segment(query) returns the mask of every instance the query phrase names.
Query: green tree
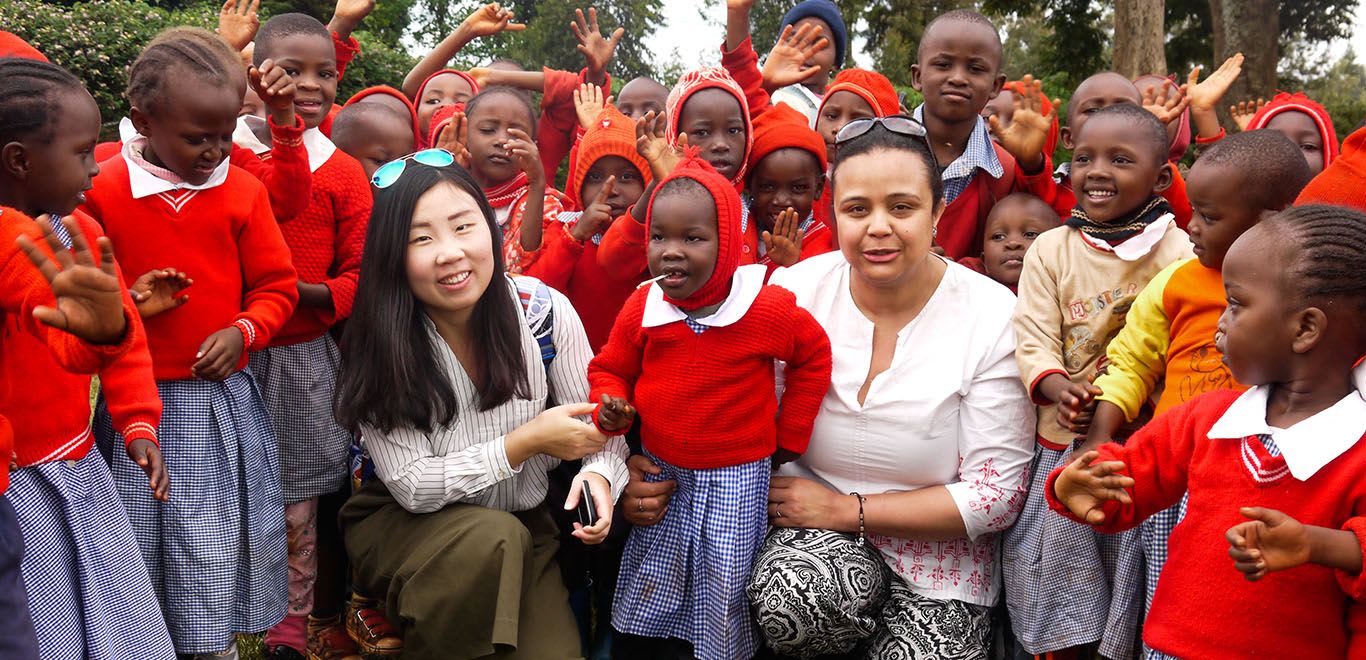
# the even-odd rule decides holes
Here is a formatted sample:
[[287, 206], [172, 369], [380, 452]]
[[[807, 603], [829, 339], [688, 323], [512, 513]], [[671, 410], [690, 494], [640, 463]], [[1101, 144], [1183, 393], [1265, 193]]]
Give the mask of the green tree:
[[868, 53], [872, 59], [872, 68], [886, 76], [895, 84], [908, 86], [912, 83], [911, 66], [915, 64], [918, 46], [925, 28], [934, 17], [951, 10], [971, 5], [963, 0], [855, 0], [854, 4], [863, 21], [859, 23], [861, 36], [866, 37]]

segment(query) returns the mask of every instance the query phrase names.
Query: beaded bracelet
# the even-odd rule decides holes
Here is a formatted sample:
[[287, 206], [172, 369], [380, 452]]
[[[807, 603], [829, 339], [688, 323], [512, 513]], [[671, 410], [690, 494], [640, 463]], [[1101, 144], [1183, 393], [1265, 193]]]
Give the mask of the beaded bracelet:
[[858, 532], [859, 536], [857, 540], [858, 545], [862, 545], [866, 542], [864, 505], [866, 498], [857, 492], [850, 493], [857, 498], [859, 505], [859, 528]]

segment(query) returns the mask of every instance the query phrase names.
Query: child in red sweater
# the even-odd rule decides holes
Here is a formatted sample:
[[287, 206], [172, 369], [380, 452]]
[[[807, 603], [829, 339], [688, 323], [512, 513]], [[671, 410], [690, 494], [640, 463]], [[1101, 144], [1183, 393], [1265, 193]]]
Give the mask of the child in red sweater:
[[[290, 560], [289, 614], [266, 634], [265, 647], [277, 652], [284, 646], [302, 655], [310, 648], [321, 649], [327, 637], [335, 644], [349, 642], [341, 626], [340, 603], [330, 603], [314, 617], [314, 590], [320, 562], [341, 552], [337, 545], [317, 542], [320, 518], [335, 538], [336, 511], [319, 510], [319, 497], [337, 492], [345, 486], [351, 435], [337, 423], [333, 411], [333, 392], [341, 354], [329, 330], [350, 316], [358, 280], [364, 239], [372, 204], [368, 180], [359, 162], [339, 149], [317, 129], [336, 101], [337, 65], [330, 35], [321, 22], [306, 14], [290, 13], [273, 17], [263, 25], [256, 38], [255, 63], [271, 60], [288, 72], [295, 83], [294, 110], [308, 127], [303, 136], [313, 178], [311, 203], [297, 218], [279, 225], [298, 275], [299, 306], [265, 349], [251, 355], [250, 365], [279, 443]], [[341, 583], [327, 591], [341, 592]]]
[[[1222, 269], [1229, 306], [1219, 320], [1217, 342], [1236, 380], [1253, 387], [1243, 394], [1227, 391], [1208, 393], [1159, 417], [1120, 446], [1109, 444], [1051, 472], [1047, 490], [1050, 504], [1057, 512], [1110, 533], [1125, 529], [1176, 503], [1189, 490], [1187, 515], [1171, 534], [1169, 555], [1144, 630], [1144, 641], [1163, 657], [1344, 657], [1357, 630], [1346, 620], [1366, 592], [1360, 570], [1350, 574], [1320, 566], [1303, 567], [1248, 582], [1228, 566], [1229, 550], [1220, 540], [1227, 530], [1244, 522], [1239, 506], [1275, 508], [1305, 524], [1353, 531], [1359, 545], [1366, 539], [1366, 484], [1360, 477], [1366, 464], [1366, 367], [1351, 367], [1366, 351], [1366, 285], [1357, 266], [1366, 244], [1366, 215], [1339, 207], [1310, 205], [1290, 209], [1248, 230], [1232, 245]], [[1256, 562], [1259, 558], [1234, 554], [1234, 560]], [[1277, 625], [1264, 625], [1268, 612], [1274, 613]]]
[[[216, 653], [232, 649], [235, 632], [259, 632], [280, 621], [285, 614], [287, 578], [285, 526], [277, 441], [262, 400], [246, 366], [248, 351], [265, 349], [290, 318], [299, 298], [295, 271], [262, 183], [227, 161], [241, 98], [234, 52], [210, 34], [190, 28], [176, 28], [154, 38], [131, 67], [128, 93], [139, 138], [125, 144], [120, 156], [106, 162], [83, 206], [113, 238], [125, 270], [141, 273], [170, 267], [194, 277], [194, 294], [191, 300], [145, 320], [154, 373], [164, 408], [160, 434], [165, 461], [177, 493], [166, 505], [147, 499], [141, 470], [125, 457], [111, 456], [115, 480], [129, 514], [178, 653]], [[106, 414], [97, 417], [96, 435], [104, 450], [123, 441]]]
[[[16, 443], [1, 450], [15, 468], [7, 495], [29, 547], [21, 566], [26, 584], [41, 588], [33, 602], [33, 620], [42, 657], [172, 657], [173, 651], [126, 512], [118, 498], [108, 464], [92, 447], [89, 374], [69, 371], [47, 346], [51, 340], [33, 326], [32, 305], [54, 305], [53, 293], [9, 289], [17, 298], [7, 303], [0, 334], [0, 383], [0, 413], [11, 422]], [[0, 83], [12, 96], [0, 103], [0, 140], [19, 157], [7, 159], [0, 171], [0, 205], [21, 210], [3, 212], [6, 233], [0, 244], [10, 246], [8, 260], [23, 268], [12, 249], [16, 238], [43, 240], [54, 252], [81, 251], [104, 234], [96, 223], [83, 213], [63, 222], [61, 217], [73, 212], [98, 169], [90, 152], [100, 133], [99, 110], [77, 78], [56, 65], [24, 59], [0, 59]], [[127, 351], [99, 370], [101, 385], [126, 443], [120, 449], [142, 469], [155, 499], [165, 501], [169, 484], [155, 433], [161, 414], [145, 334], [131, 298], [125, 293], [118, 315], [127, 317]], [[147, 633], [135, 640], [116, 631], [128, 624]]]
[[[649, 264], [658, 281], [633, 293], [618, 318], [606, 347], [588, 366], [592, 400], [602, 400], [594, 421], [609, 436], [623, 433], [639, 409], [644, 450], [664, 471], [652, 480], [677, 479], [678, 491], [660, 525], [633, 529], [622, 564], [613, 611], [618, 651], [632, 650], [622, 657], [650, 657], [662, 645], [685, 643], [699, 658], [749, 658], [759, 643], [743, 587], [766, 530], [767, 493], [772, 464], [794, 459], [804, 451], [821, 400], [829, 386], [831, 363], [829, 342], [819, 324], [783, 289], [764, 285], [766, 269], [758, 265], [740, 267], [740, 199], [728, 179], [693, 154], [656, 188], [648, 207]], [[773, 395], [775, 359], [786, 362], [785, 388], [781, 402]], [[737, 396], [753, 405], [733, 406]]]
[[761, 232], [758, 263], [775, 267], [792, 265], [804, 259], [833, 250], [836, 242], [829, 226], [815, 215], [815, 207], [825, 188], [827, 163], [825, 144], [820, 135], [810, 128], [802, 115], [784, 103], [770, 107], [754, 121], [755, 140], [749, 160], [748, 191], [749, 212]]

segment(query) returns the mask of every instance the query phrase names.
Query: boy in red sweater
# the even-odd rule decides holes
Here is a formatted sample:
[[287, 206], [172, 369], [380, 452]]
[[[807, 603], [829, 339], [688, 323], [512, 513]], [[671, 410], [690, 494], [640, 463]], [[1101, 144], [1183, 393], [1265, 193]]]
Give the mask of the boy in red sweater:
[[363, 102], [345, 107], [334, 119], [331, 139], [337, 148], [360, 163], [366, 180], [383, 164], [414, 152], [415, 147], [414, 134], [409, 124], [409, 118], [387, 105], [375, 102]]
[[[783, 289], [764, 285], [765, 266], [739, 266], [741, 201], [730, 181], [692, 153], [655, 190], [648, 205], [649, 265], [656, 282], [633, 293], [618, 318], [606, 347], [589, 365], [590, 398], [603, 401], [594, 417], [598, 427], [611, 436], [625, 432], [639, 409], [643, 449], [664, 471], [653, 480], [677, 479], [678, 492], [661, 524], [633, 530], [625, 551], [613, 609], [613, 626], [620, 634], [615, 647], [627, 657], [652, 657], [663, 646], [686, 644], [699, 658], [752, 657], [759, 642], [743, 587], [766, 530], [767, 489], [772, 466], [803, 454], [831, 372], [830, 344], [821, 326]], [[783, 403], [774, 395], [774, 360], [786, 362]], [[754, 405], [732, 406], [738, 396]]]
[[[1217, 341], [1235, 379], [1253, 387], [1242, 395], [1228, 390], [1207, 394], [1162, 415], [1129, 439], [1125, 446], [1109, 444], [1051, 472], [1047, 487], [1050, 506], [1063, 515], [1109, 533], [1133, 527], [1152, 514], [1172, 506], [1189, 490], [1187, 515], [1171, 534], [1169, 555], [1144, 630], [1145, 643], [1166, 657], [1345, 657], [1356, 631], [1347, 614], [1366, 593], [1361, 571], [1351, 574], [1316, 565], [1268, 575], [1252, 583], [1228, 566], [1229, 551], [1220, 540], [1227, 530], [1244, 522], [1239, 506], [1275, 508], [1307, 525], [1352, 530], [1360, 545], [1366, 537], [1366, 480], [1366, 367], [1351, 367], [1366, 351], [1366, 284], [1357, 265], [1366, 244], [1366, 215], [1345, 208], [1313, 205], [1292, 208], [1248, 230], [1235, 242], [1222, 266], [1229, 307], [1219, 319]], [[1234, 556], [1235, 560], [1258, 562], [1258, 558]], [[1270, 613], [1277, 625], [1264, 625]]]

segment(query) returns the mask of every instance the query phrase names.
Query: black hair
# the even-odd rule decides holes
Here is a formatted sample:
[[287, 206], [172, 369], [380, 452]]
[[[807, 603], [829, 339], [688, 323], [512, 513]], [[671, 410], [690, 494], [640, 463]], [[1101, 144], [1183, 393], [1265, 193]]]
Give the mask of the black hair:
[[161, 32], [146, 46], [130, 68], [126, 96], [131, 104], [147, 112], [155, 111], [169, 86], [183, 84], [182, 75], [188, 74], [203, 82], [219, 86], [245, 86], [245, 74], [237, 54], [218, 36], [203, 29], [188, 27], [174, 27]]
[[468, 101], [465, 108], [465, 116], [472, 119], [477, 107], [482, 104], [484, 99], [497, 95], [506, 95], [516, 98], [525, 106], [530, 122], [530, 136], [535, 140], [538, 121], [538, 115], [533, 106], [530, 97], [522, 90], [508, 86], [499, 85], [489, 87], [482, 90]]
[[[1127, 121], [1137, 133], [1136, 137], [1140, 139], [1150, 147], [1158, 162], [1166, 165], [1170, 144], [1166, 126], [1153, 114], [1140, 106], [1126, 103], [1108, 106], [1097, 111], [1082, 128], [1091, 127], [1095, 120], [1109, 115]], [[1077, 141], [1081, 139], [1081, 135], [1074, 135], [1073, 139]]]
[[843, 143], [838, 144], [831, 168], [829, 184], [833, 189], [839, 167], [850, 158], [880, 150], [906, 151], [915, 153], [929, 174], [929, 181], [934, 207], [938, 207], [943, 204], [944, 196], [942, 174], [925, 139], [893, 132], [881, 125], [875, 125], [868, 131]]
[[277, 56], [274, 51], [279, 40], [300, 34], [316, 36], [331, 43], [331, 35], [325, 26], [317, 19], [309, 15], [300, 13], [287, 13], [275, 16], [266, 21], [259, 30], [255, 39], [255, 47], [253, 51], [253, 64], [258, 67], [266, 60]]
[[1289, 208], [1265, 221], [1276, 236], [1296, 242], [1297, 259], [1287, 274], [1288, 281], [1306, 301], [1350, 301], [1355, 312], [1366, 312], [1366, 270], [1361, 267], [1362, 255], [1366, 253], [1366, 215], [1357, 210], [1331, 205], [1313, 204]]
[[793, 146], [789, 146], [773, 150], [762, 159], [755, 163], [755, 166], [748, 169], [746, 175], [746, 187], [751, 189], [753, 180], [758, 170], [758, 165], [767, 160], [768, 157], [783, 151], [795, 151], [804, 154], [809, 157], [812, 169], [816, 174], [818, 182], [823, 178], [825, 173], [821, 169], [819, 157], [805, 148]]
[[712, 197], [710, 191], [699, 181], [686, 177], [678, 177], [667, 181], [654, 194], [653, 200], [668, 196], [693, 196], [708, 200], [715, 209], [715, 201]]
[[980, 25], [989, 28], [993, 35], [998, 72], [1004, 60], [1003, 47], [997, 29], [990, 19], [978, 12], [966, 9], [956, 9], [941, 14], [929, 22], [921, 33], [921, 37], [917, 46], [916, 61], [919, 62], [923, 53], [923, 47], [934, 28], [941, 22], [948, 23], [956, 22]]
[[1233, 134], [1216, 143], [1200, 156], [1198, 163], [1228, 167], [1237, 171], [1241, 181], [1239, 187], [1247, 202], [1260, 209], [1280, 210], [1290, 206], [1312, 177], [1309, 167], [1298, 147], [1282, 133], [1272, 130], [1262, 129]]
[[366, 124], [369, 120], [383, 118], [399, 122], [407, 132], [411, 132], [411, 117], [390, 106], [373, 102], [362, 102], [343, 107], [334, 119], [331, 131], [331, 137], [334, 142], [344, 141], [349, 137], [348, 133], [359, 130], [362, 134], [370, 130]]
[[429, 333], [424, 307], [413, 294], [406, 272], [408, 240], [413, 214], [420, 198], [437, 185], [452, 185], [475, 199], [491, 235], [493, 279], [475, 304], [471, 318], [474, 354], [481, 356], [484, 380], [477, 383], [480, 411], [500, 406], [514, 396], [525, 398], [531, 396], [519, 327], [525, 323], [520, 307], [505, 278], [501, 230], [478, 182], [461, 166], [431, 167], [412, 162], [394, 185], [376, 192], [361, 264], [365, 276], [361, 278], [346, 331], [336, 392], [335, 413], [341, 425], [355, 432], [362, 424], [387, 432], [399, 427], [412, 427], [425, 432], [450, 423], [459, 412], [452, 384], [436, 365], [437, 346]]
[[[1048, 217], [1052, 218], [1056, 224], [1061, 225], [1062, 221], [1055, 210], [1040, 198], [1031, 193], [1025, 192], [1013, 192], [996, 201], [992, 208], [992, 212], [1011, 203], [1018, 203], [1033, 207], [1037, 211], [1043, 212]], [[983, 225], [984, 234], [988, 230], [990, 223], [988, 222]]]
[[[1086, 78], [1075, 88], [1079, 90], [1086, 84], [1096, 78], [1107, 76], [1115, 76], [1129, 84], [1133, 85], [1132, 81], [1117, 72], [1111, 71], [1102, 71], [1091, 75]], [[1073, 122], [1073, 112], [1076, 102], [1080, 100], [1079, 95], [1074, 91], [1068, 100], [1064, 117], [1066, 121], [1066, 126], [1071, 126]], [[1136, 95], [1141, 99], [1141, 94]]]
[[81, 81], [72, 74], [59, 66], [43, 61], [14, 57], [0, 58], [0, 145], [23, 140], [34, 140], [46, 144], [55, 137], [55, 125], [61, 109], [60, 98], [65, 94], [84, 90]]

